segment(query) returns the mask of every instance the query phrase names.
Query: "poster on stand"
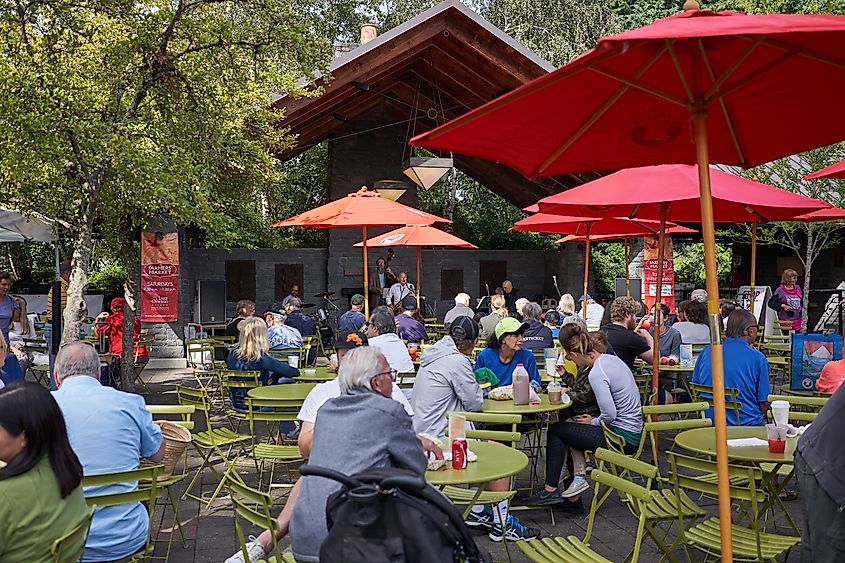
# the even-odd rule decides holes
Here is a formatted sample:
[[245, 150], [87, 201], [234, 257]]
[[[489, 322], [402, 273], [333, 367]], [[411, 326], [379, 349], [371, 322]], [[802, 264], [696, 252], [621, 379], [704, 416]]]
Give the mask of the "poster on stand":
[[141, 320], [145, 322], [175, 322], [178, 317], [179, 250], [178, 232], [143, 232], [141, 246]]
[[[648, 311], [652, 309], [657, 299], [656, 295], [658, 260], [658, 238], [645, 237], [644, 242], [643, 294], [643, 300]], [[662, 303], [669, 307], [671, 313], [675, 312], [675, 298], [674, 287], [675, 283], [673, 253], [673, 246], [671, 237], [664, 237], [664, 255], [662, 289]]]

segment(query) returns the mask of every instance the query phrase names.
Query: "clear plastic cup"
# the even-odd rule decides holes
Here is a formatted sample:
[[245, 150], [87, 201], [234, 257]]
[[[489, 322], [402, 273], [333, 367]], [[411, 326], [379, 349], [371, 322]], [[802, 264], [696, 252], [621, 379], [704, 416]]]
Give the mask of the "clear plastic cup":
[[767, 424], [766, 426], [768, 442], [768, 448], [771, 453], [784, 453], [785, 449], [787, 428], [784, 426], [779, 426], [771, 424]]
[[294, 368], [298, 368], [299, 360], [299, 356], [295, 355], [289, 355], [287, 358], [289, 366], [293, 367]]

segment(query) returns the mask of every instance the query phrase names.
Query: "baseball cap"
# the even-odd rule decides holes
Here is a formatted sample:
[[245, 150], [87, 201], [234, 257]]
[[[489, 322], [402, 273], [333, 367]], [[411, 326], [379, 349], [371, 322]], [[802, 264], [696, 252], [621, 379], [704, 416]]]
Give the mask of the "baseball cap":
[[479, 331], [477, 323], [470, 316], [458, 316], [449, 324], [448, 334], [455, 338], [469, 340], [474, 340], [478, 337]]
[[417, 308], [417, 302], [415, 296], [409, 295], [403, 298], [401, 302], [403, 309], [408, 310], [412, 310]]
[[550, 309], [542, 315], [542, 319], [547, 322], [554, 324], [560, 324], [561, 319], [560, 317], [560, 313], [554, 309]]
[[495, 329], [495, 335], [497, 339], [501, 339], [505, 334], [522, 334], [529, 326], [529, 324], [521, 322], [515, 318], [511, 317], [505, 317], [498, 322]]
[[[591, 295], [588, 293], [587, 292], [586, 297], [588, 301], [593, 299]], [[579, 302], [583, 302], [584, 301], [584, 297], [583, 295], [579, 298]]]
[[60, 273], [64, 273], [71, 270], [72, 265], [70, 260], [65, 260], [60, 263], [59, 268]]
[[361, 294], [355, 294], [351, 297], [350, 301], [352, 305], [359, 305], [363, 304], [365, 300], [363, 295]]
[[367, 336], [363, 333], [355, 331], [343, 331], [339, 335], [335, 344], [335, 349], [350, 349], [368, 345], [368, 341]]

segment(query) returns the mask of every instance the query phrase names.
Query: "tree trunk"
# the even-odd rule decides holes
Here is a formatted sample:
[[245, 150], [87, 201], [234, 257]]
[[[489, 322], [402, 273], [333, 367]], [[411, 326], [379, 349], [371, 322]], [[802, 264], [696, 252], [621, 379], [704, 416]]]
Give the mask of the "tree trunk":
[[88, 310], [83, 297], [88, 286], [87, 272], [89, 271], [93, 250], [93, 243], [92, 238], [93, 226], [100, 194], [102, 177], [109, 164], [103, 163], [92, 172], [87, 182], [83, 184], [83, 192], [87, 192], [88, 198], [78, 224], [72, 262], [72, 268], [69, 282], [66, 306], [63, 313], [63, 328], [61, 345], [79, 340], [82, 320]]
[[808, 313], [809, 297], [812, 265], [815, 258], [816, 252], [813, 227], [807, 228], [807, 248], [804, 263], [805, 268], [802, 295], [802, 309], [801, 332], [806, 334], [808, 323]]
[[[123, 247], [123, 252], [126, 262], [127, 277], [124, 283], [124, 297], [126, 301], [124, 311], [121, 368], [121, 389], [128, 392], [135, 392], [134, 379], [134, 321], [138, 312], [139, 296], [140, 264], [140, 255], [137, 243], [128, 238]], [[130, 233], [135, 231], [131, 228]]]

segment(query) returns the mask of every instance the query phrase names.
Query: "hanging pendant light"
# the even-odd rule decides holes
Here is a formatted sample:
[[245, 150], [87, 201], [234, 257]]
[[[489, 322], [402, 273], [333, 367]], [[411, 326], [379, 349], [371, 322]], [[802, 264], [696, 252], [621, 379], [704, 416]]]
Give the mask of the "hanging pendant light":
[[381, 196], [396, 202], [407, 190], [406, 184], [402, 181], [390, 180], [378, 180], [373, 183], [375, 189]]
[[446, 174], [453, 166], [453, 158], [420, 157], [412, 156], [405, 162], [404, 173], [418, 185], [422, 188], [426, 190], [430, 188]]

